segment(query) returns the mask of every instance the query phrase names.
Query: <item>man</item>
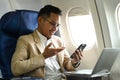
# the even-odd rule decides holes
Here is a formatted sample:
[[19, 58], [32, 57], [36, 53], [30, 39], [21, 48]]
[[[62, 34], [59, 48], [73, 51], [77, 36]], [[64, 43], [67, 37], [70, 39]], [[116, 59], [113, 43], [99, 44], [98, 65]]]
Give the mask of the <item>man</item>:
[[61, 10], [58, 8], [54, 6], [50, 5], [46, 5], [46, 6], [42, 8], [39, 12], [38, 17], [38, 28], [32, 33], [27, 35], [21, 36], [18, 40], [16, 47], [15, 53], [13, 55], [11, 65], [12, 71], [15, 76], [29, 76], [39, 78], [43, 78], [46, 80], [62, 80], [62, 78], [64, 78], [62, 73], [63, 73], [64, 70], [69, 70], [67, 71], [75, 70], [78, 65], [79, 62], [81, 58], [82, 54], [79, 50], [76, 50], [74, 54], [74, 57], [71, 59], [68, 54], [64, 47], [63, 43], [60, 38], [54, 35], [54, 33], [58, 30], [60, 17], [61, 13]]

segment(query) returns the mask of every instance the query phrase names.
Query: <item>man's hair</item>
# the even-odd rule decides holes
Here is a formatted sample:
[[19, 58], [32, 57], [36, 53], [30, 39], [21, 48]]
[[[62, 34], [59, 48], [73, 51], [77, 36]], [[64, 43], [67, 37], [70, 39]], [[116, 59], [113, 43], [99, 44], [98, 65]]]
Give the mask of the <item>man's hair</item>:
[[39, 16], [46, 17], [50, 17], [50, 14], [53, 13], [60, 15], [62, 15], [62, 11], [57, 7], [51, 5], [47, 5], [42, 8], [40, 10], [38, 14], [38, 18]]

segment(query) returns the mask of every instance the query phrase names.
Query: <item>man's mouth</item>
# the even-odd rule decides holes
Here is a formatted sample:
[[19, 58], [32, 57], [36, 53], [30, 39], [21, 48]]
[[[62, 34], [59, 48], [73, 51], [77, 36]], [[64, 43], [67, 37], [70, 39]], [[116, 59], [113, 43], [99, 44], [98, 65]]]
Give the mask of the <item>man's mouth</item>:
[[50, 34], [53, 35], [54, 35], [55, 32], [54, 31], [50, 31]]

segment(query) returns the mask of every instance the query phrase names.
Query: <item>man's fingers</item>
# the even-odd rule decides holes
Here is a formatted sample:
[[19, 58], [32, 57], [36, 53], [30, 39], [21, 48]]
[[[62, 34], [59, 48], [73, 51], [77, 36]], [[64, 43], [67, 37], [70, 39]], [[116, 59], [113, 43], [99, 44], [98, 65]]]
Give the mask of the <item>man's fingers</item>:
[[81, 60], [81, 57], [83, 57], [82, 52], [81, 53], [78, 49], [77, 51], [76, 49], [74, 57], [76, 60]]
[[60, 51], [65, 49], [65, 47], [59, 47], [61, 48], [56, 48], [57, 51]]
[[53, 48], [53, 50], [59, 52], [65, 49], [65, 47], [61, 47], [57, 48]]
[[65, 47], [60, 47], [58, 48], [50, 48], [51, 50], [50, 51], [56, 54], [65, 49]]
[[83, 56], [82, 52], [78, 50], [76, 50], [77, 55]]

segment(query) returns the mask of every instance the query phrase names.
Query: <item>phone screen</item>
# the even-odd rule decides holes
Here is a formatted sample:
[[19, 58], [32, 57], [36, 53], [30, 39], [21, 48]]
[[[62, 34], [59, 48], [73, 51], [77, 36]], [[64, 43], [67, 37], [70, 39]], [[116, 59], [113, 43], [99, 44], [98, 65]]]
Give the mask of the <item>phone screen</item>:
[[75, 50], [78, 50], [83, 51], [83, 50], [86, 46], [86, 44], [82, 44]]
[[[86, 46], [86, 44], [82, 44], [74, 51], [78, 50], [83, 51]], [[71, 56], [72, 59], [74, 55], [74, 52]]]

